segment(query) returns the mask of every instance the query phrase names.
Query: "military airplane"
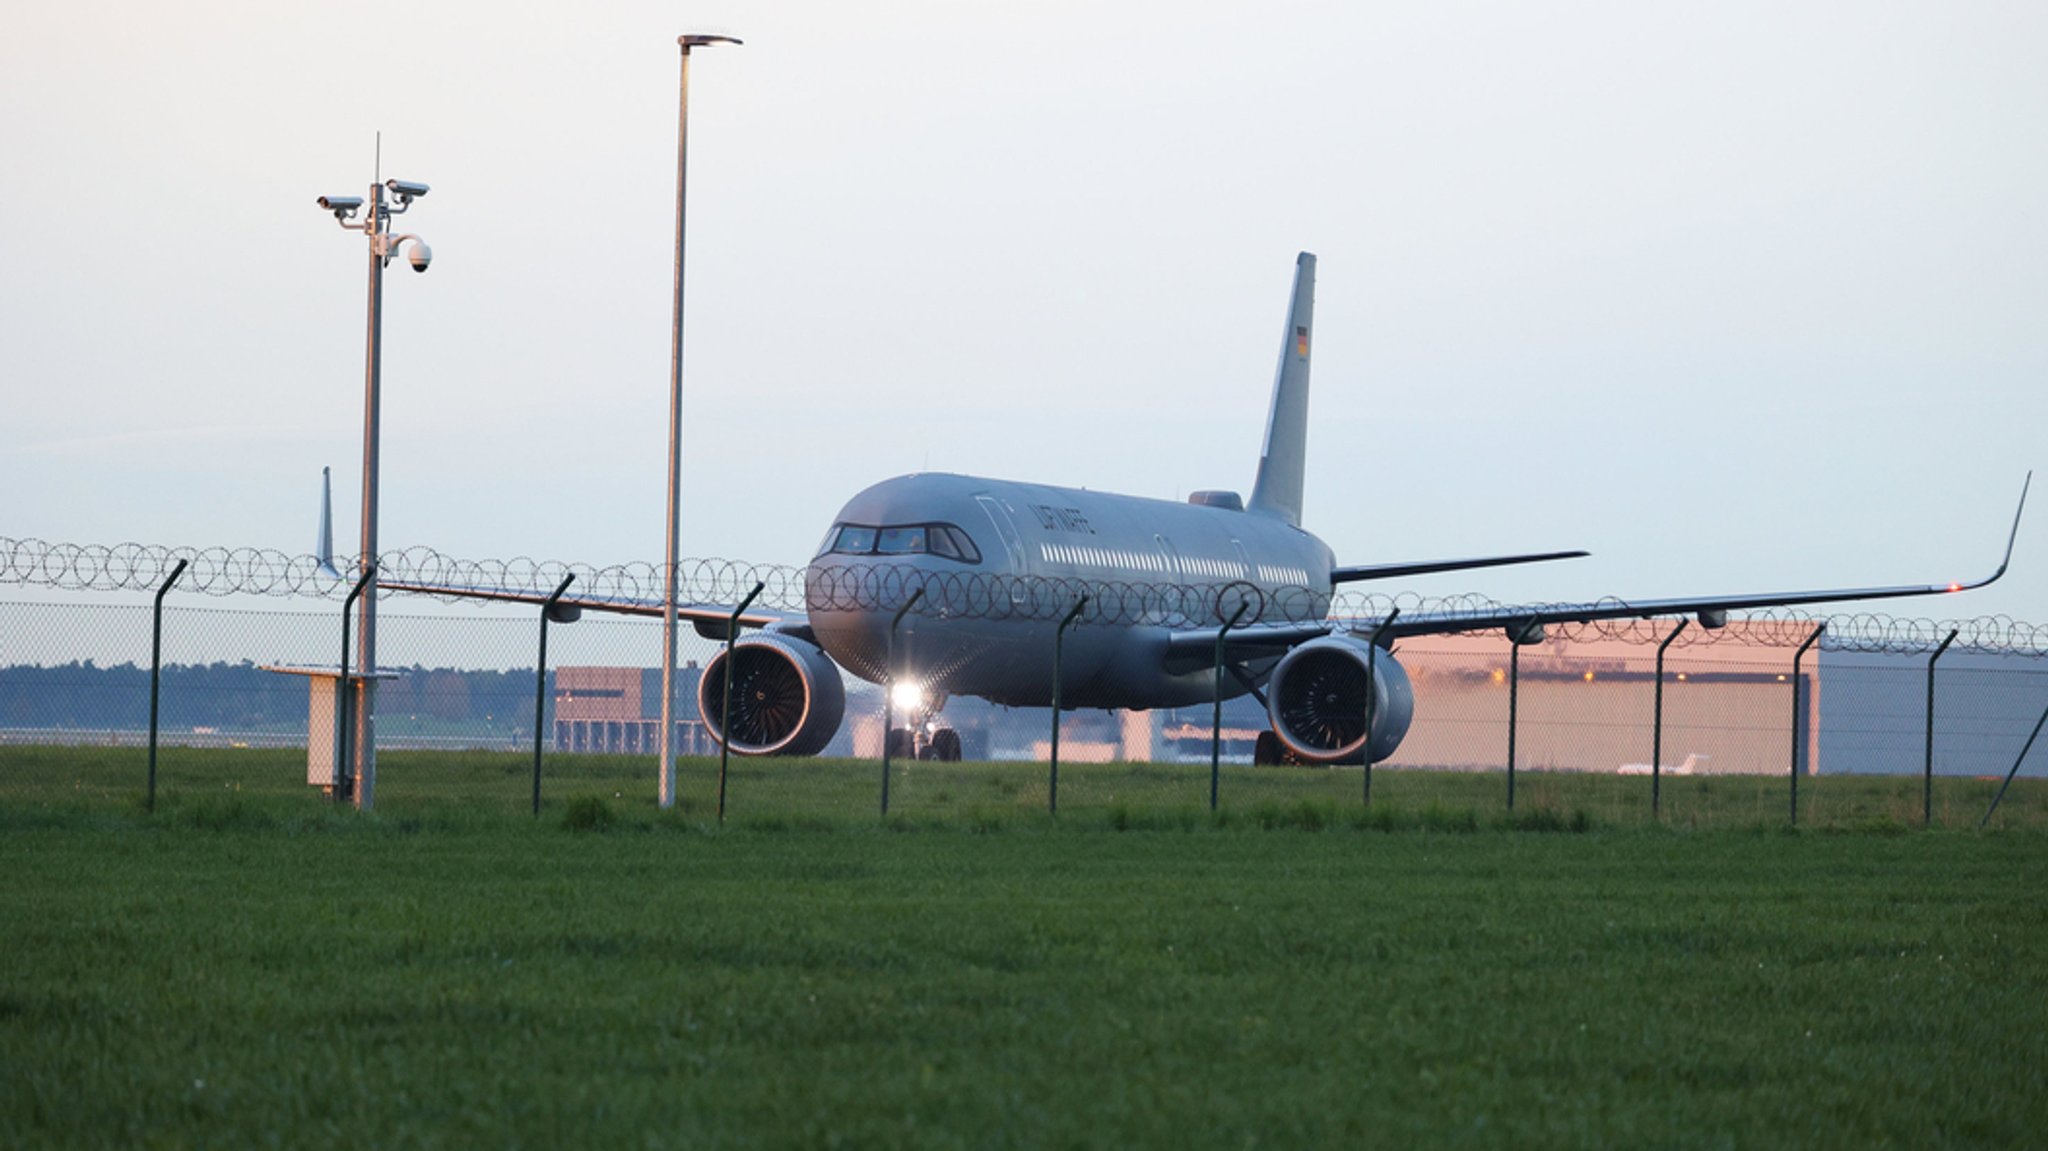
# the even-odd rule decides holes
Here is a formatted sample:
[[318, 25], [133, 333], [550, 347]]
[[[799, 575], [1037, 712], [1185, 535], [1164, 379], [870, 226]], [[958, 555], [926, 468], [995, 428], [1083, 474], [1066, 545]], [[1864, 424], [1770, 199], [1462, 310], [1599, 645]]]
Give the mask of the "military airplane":
[[[1182, 502], [956, 474], [914, 474], [885, 480], [854, 495], [839, 512], [805, 571], [805, 611], [742, 613], [745, 631], [713, 660], [699, 679], [699, 714], [731, 751], [752, 755], [816, 755], [838, 731], [846, 709], [842, 671], [889, 688], [912, 723], [888, 737], [928, 758], [958, 759], [958, 734], [932, 722], [950, 694], [1021, 706], [1061, 705], [1124, 710], [1179, 706], [1253, 694], [1266, 706], [1271, 729], [1258, 739], [1258, 761], [1324, 764], [1378, 761], [1394, 753], [1413, 719], [1413, 688], [1391, 646], [1405, 636], [1502, 628], [1517, 644], [1539, 642], [1546, 624], [1691, 615], [1708, 628], [1724, 625], [1729, 611], [1953, 593], [1989, 584], [2005, 574], [2020, 521], [2017, 512], [2002, 562], [1990, 576], [1970, 582], [1400, 613], [1377, 619], [1330, 619], [1333, 587], [1342, 583], [1580, 557], [1579, 550], [1356, 566], [1339, 565], [1330, 546], [1301, 526], [1316, 257], [1304, 251], [1297, 258], [1258, 468], [1248, 500], [1231, 491], [1198, 491]], [[385, 589], [536, 603], [547, 598], [532, 591], [385, 581]], [[676, 610], [706, 636], [725, 640], [731, 605], [683, 604]], [[562, 601], [593, 610], [660, 616], [660, 601], [569, 596]], [[729, 715], [724, 697], [726, 675], [734, 679]]]

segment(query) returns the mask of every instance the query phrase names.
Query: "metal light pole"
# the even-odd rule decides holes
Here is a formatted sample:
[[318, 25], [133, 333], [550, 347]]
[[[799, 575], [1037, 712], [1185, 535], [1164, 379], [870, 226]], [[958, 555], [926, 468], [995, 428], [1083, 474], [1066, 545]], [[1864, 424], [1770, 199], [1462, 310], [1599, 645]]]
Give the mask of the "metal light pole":
[[367, 218], [351, 223], [367, 202], [361, 197], [319, 197], [319, 207], [332, 213], [342, 228], [364, 232], [369, 242], [369, 276], [367, 309], [363, 484], [359, 563], [368, 587], [360, 602], [357, 644], [357, 705], [353, 710], [355, 727], [352, 765], [354, 801], [359, 810], [370, 810], [374, 803], [375, 749], [374, 745], [375, 631], [379, 453], [381, 390], [381, 356], [382, 272], [402, 242], [406, 243], [409, 263], [416, 272], [426, 272], [432, 257], [431, 248], [417, 235], [391, 233], [391, 218], [405, 212], [415, 200], [428, 194], [429, 185], [395, 179], [370, 185]]
[[690, 51], [695, 47], [721, 43], [740, 44], [740, 40], [722, 35], [692, 35], [679, 36], [681, 59], [679, 109], [675, 258], [673, 276], [673, 311], [666, 544], [665, 548], [661, 724], [658, 748], [659, 762], [658, 803], [664, 809], [672, 807], [676, 799], [674, 752], [677, 627], [682, 421], [688, 102]]

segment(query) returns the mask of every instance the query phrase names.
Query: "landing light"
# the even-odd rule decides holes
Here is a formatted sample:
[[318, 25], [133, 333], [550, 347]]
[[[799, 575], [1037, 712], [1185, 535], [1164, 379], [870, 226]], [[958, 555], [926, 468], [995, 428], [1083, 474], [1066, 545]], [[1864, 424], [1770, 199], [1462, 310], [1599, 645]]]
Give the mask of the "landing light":
[[922, 686], [912, 681], [898, 682], [890, 689], [892, 702], [896, 708], [906, 711], [911, 711], [920, 707], [925, 699]]

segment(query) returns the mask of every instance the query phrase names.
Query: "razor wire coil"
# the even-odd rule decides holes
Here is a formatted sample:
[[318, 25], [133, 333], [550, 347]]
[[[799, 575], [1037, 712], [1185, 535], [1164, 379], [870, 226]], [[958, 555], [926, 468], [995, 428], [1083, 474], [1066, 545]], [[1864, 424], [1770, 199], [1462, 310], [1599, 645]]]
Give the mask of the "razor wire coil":
[[[1487, 618], [1489, 630], [1511, 611], [1587, 605], [1507, 604], [1474, 594], [1439, 597], [1255, 585], [1239, 580], [1178, 583], [1030, 576], [972, 570], [938, 571], [908, 563], [773, 565], [709, 557], [680, 561], [675, 572], [680, 601], [729, 606], [762, 583], [756, 605], [767, 611], [895, 610], [922, 588], [926, 597], [913, 609], [919, 615], [997, 620], [1058, 620], [1086, 595], [1080, 624], [1212, 628], [1248, 599], [1262, 624], [1330, 622], [1361, 633], [1392, 614]], [[345, 557], [328, 569], [318, 557], [257, 548], [196, 548], [138, 544], [82, 545], [0, 537], [0, 583], [81, 592], [155, 592], [181, 559], [189, 565], [176, 590], [214, 596], [305, 597], [339, 602], [350, 591], [361, 557]], [[1997, 615], [1957, 621], [1897, 617], [1864, 611], [1823, 616], [1779, 608], [1740, 613], [1737, 629], [1686, 628], [1673, 645], [1687, 647], [1731, 641], [1754, 646], [1797, 647], [1824, 622], [1823, 650], [1897, 655], [1931, 652], [1954, 629], [1959, 649], [2048, 657], [2048, 626]], [[470, 561], [417, 546], [383, 554], [379, 580], [545, 597], [566, 575], [575, 574], [574, 598], [593, 605], [658, 605], [664, 592], [663, 567], [647, 562], [603, 566], [519, 557]], [[1669, 636], [1678, 616], [1549, 624], [1549, 635], [1571, 642], [1605, 640], [1657, 645]], [[1589, 606], [1626, 607], [1623, 601], [1608, 598]]]

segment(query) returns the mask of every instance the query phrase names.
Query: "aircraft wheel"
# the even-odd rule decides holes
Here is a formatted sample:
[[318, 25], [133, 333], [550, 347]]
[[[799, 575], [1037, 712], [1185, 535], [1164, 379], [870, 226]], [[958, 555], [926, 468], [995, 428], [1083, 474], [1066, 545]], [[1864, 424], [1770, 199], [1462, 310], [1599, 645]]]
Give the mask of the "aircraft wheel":
[[1254, 749], [1254, 766], [1276, 766], [1287, 762], [1286, 750], [1275, 732], [1268, 730], [1257, 733]]
[[887, 736], [887, 748], [890, 758], [911, 758], [915, 752], [915, 741], [913, 729], [905, 727], [891, 729]]
[[959, 762], [962, 758], [962, 741], [956, 729], [942, 728], [933, 733], [929, 748], [931, 758], [943, 762]]

